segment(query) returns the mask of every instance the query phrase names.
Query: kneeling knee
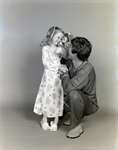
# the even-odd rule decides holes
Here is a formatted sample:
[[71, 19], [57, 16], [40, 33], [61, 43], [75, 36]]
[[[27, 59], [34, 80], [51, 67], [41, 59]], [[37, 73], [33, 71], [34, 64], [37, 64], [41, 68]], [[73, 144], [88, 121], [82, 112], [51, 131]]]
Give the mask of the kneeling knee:
[[81, 92], [82, 91], [75, 90], [73, 92], [72, 90], [69, 94], [69, 100], [72, 102], [76, 102], [77, 101], [81, 103], [82, 103], [83, 99], [82, 101]]
[[69, 100], [74, 101], [75, 101], [79, 98], [78, 95], [78, 91], [76, 89], [75, 91], [71, 91], [69, 94]]

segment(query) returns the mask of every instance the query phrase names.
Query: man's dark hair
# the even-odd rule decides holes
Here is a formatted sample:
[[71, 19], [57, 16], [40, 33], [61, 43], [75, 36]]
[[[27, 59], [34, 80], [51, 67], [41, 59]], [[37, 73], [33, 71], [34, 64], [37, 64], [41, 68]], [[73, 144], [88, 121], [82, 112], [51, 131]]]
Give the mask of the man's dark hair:
[[90, 55], [90, 54], [92, 50], [92, 45], [91, 44], [86, 38], [82, 37], [77, 37], [73, 38], [71, 42], [72, 44], [72, 52], [73, 54], [77, 53], [77, 57], [81, 60], [83, 61], [87, 60]]

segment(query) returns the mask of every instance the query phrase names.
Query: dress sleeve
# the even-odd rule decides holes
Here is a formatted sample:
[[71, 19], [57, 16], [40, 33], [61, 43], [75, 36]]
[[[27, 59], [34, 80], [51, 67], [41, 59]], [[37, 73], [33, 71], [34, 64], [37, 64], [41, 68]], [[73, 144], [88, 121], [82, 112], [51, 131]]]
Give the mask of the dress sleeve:
[[54, 60], [50, 57], [50, 53], [48, 47], [44, 46], [42, 49], [42, 62], [44, 66], [44, 68], [51, 70], [56, 70], [57, 66], [54, 62]]
[[59, 56], [64, 57], [66, 57], [66, 50], [62, 47], [58, 47], [56, 50], [56, 52]]

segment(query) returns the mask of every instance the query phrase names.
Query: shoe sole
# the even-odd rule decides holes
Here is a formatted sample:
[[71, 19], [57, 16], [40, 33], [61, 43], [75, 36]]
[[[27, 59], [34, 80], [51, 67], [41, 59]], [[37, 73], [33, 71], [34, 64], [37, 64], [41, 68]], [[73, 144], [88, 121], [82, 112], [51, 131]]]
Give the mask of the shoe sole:
[[70, 126], [70, 124], [67, 124], [63, 123], [64, 126]]
[[70, 136], [66, 135], [67, 138], [74, 139], [80, 137], [82, 133], [83, 135], [84, 132], [85, 131], [81, 132], [78, 136], [74, 137], [68, 137]]

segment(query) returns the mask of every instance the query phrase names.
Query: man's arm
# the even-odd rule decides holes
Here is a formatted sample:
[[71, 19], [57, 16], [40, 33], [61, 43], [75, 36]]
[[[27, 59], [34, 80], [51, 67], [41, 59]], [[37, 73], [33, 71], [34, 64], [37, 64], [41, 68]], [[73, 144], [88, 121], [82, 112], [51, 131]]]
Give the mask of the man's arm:
[[68, 72], [65, 72], [61, 77], [62, 81], [62, 85], [65, 93], [68, 93], [74, 90], [80, 90], [84, 87], [85, 87], [88, 82], [88, 72], [84, 71], [85, 70], [81, 70], [77, 72], [76, 76], [75, 76], [72, 78], [71, 79]]

